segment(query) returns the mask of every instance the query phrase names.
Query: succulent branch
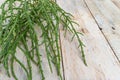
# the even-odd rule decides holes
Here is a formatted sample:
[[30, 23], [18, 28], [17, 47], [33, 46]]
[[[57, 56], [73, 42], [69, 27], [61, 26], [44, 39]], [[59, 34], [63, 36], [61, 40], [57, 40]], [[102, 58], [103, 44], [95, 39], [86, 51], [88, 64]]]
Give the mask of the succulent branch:
[[[17, 62], [25, 72], [27, 76], [27, 80], [32, 80], [32, 67], [31, 63], [34, 63], [39, 69], [40, 75], [41, 73], [42, 80], [45, 80], [44, 71], [43, 71], [41, 55], [43, 54], [41, 52], [38, 47], [44, 45], [45, 50], [50, 69], [52, 72], [52, 65], [51, 67], [52, 62], [55, 66], [57, 71], [58, 76], [62, 77], [61, 76], [60, 68], [61, 58], [61, 53], [59, 40], [60, 38], [59, 27], [60, 29], [60, 24], [62, 24], [65, 31], [69, 31], [74, 35], [73, 38], [76, 37], [78, 40], [80, 47], [84, 63], [86, 64], [83, 48], [83, 44], [79, 37], [79, 33], [75, 30], [74, 25], [73, 27], [74, 22], [71, 17], [72, 17], [70, 13], [65, 12], [63, 9], [58, 6], [55, 0], [7, 0], [1, 5], [0, 10], [1, 10], [0, 17], [0, 58], [1, 64], [3, 64], [9, 77], [11, 76], [14, 77], [15, 80], [19, 80], [16, 75], [14, 69], [14, 62]], [[26, 58], [27, 62], [27, 68], [16, 56], [16, 49], [19, 48], [22, 52]], [[34, 28], [39, 27], [41, 35], [42, 41], [43, 42], [39, 43], [39, 37], [36, 32]], [[29, 47], [28, 40], [26, 39], [29, 39], [31, 44], [31, 50]], [[35, 61], [35, 56], [38, 59], [36, 60]]]

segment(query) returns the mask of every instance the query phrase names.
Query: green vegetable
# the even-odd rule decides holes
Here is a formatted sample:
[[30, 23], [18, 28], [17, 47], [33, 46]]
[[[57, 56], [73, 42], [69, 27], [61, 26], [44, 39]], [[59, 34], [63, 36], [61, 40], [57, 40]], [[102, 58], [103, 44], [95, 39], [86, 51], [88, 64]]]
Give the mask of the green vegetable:
[[[73, 35], [73, 39], [76, 35], [76, 37], [79, 43], [82, 55], [83, 60], [86, 65], [85, 57], [83, 49], [83, 44], [79, 37], [79, 34], [75, 29], [73, 25], [74, 23], [77, 24], [70, 18], [72, 17], [71, 14], [67, 13], [56, 4], [55, 0], [7, 0], [1, 5], [0, 10], [1, 10], [0, 17], [0, 60], [1, 64], [3, 64], [7, 72], [9, 77], [11, 76], [14, 77], [15, 80], [19, 80], [16, 75], [14, 69], [14, 62], [17, 62], [25, 72], [27, 76], [27, 80], [32, 80], [32, 68], [31, 63], [34, 63], [39, 69], [40, 75], [41, 73], [42, 80], [45, 80], [44, 73], [42, 66], [42, 60], [41, 58], [42, 54], [40, 50], [39, 51], [39, 46], [44, 45], [45, 50], [50, 69], [52, 72], [52, 68], [51, 64], [52, 62], [55, 66], [57, 71], [58, 77], [59, 75], [62, 80], [60, 69], [61, 58], [60, 43], [59, 44], [60, 35], [59, 30], [60, 26], [59, 26], [61, 23], [66, 34], [66, 31], [70, 31]], [[27, 62], [27, 68], [16, 56], [16, 49], [19, 48], [23, 53], [26, 58]], [[38, 41], [39, 37], [34, 29], [38, 27], [40, 30], [42, 42], [41, 40], [41, 44], [39, 40]], [[29, 47], [28, 40], [30, 40], [31, 48]], [[37, 59], [37, 60], [35, 59], [36, 57]]]

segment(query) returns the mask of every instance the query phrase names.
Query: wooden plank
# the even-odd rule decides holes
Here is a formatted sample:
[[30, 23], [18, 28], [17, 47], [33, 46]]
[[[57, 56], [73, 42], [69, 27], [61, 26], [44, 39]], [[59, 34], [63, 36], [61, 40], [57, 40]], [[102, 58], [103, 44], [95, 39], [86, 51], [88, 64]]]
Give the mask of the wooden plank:
[[[60, 80], [60, 78], [57, 74], [57, 72], [55, 67], [52, 63], [53, 72], [51, 73], [48, 63], [46, 55], [44, 48], [44, 46], [40, 46], [42, 47], [39, 47], [39, 49], [41, 53], [42, 57], [42, 65], [45, 77], [45, 80]], [[26, 78], [26, 74], [23, 73], [25, 73], [20, 66], [16, 63], [14, 63], [14, 67], [15, 73], [19, 80], [28, 80]], [[14, 78], [13, 77], [9, 78], [7, 75], [5, 70], [4, 69], [2, 64], [0, 64], [0, 80], [14, 80]], [[32, 65], [32, 71], [33, 75], [31, 76], [33, 76], [33, 80], [41, 80], [41, 77], [38, 69], [33, 63]], [[17, 53], [16, 56], [22, 63], [26, 65], [27, 63], [26, 58], [21, 51], [22, 50], [17, 49]], [[36, 28], [36, 33], [37, 31], [38, 36], [41, 36], [40, 31], [38, 30], [41, 30]], [[0, 0], [0, 6], [4, 1], [6, 0]], [[61, 73], [63, 77], [63, 71], [62, 73], [63, 68], [62, 70], [62, 63], [61, 66]], [[39, 38], [39, 41], [41, 41], [41, 38]]]
[[108, 0], [100, 0], [102, 1], [98, 0], [94, 0], [88, 1], [90, 0], [85, 0], [90, 10], [98, 24], [101, 29], [102, 27], [102, 31], [108, 41], [108, 42], [113, 50], [115, 54], [119, 59], [120, 61], [120, 45], [119, 47], [120, 43], [120, 35], [119, 37], [120, 33], [120, 17], [119, 19], [120, 15], [120, 11], [118, 7], [116, 7], [112, 1]]
[[120, 0], [111, 0], [116, 6], [120, 9]]
[[[84, 32], [84, 36], [81, 37], [83, 41], [86, 46], [84, 49], [85, 49], [86, 58], [88, 66], [85, 66], [82, 61], [80, 56], [80, 52], [77, 47], [78, 45], [78, 44], [75, 39], [73, 42], [70, 42], [71, 34], [69, 33], [67, 34], [67, 38], [63, 37], [64, 30], [63, 32], [61, 29], [61, 38], [62, 48], [63, 60], [64, 66], [65, 80], [119, 80], [120, 78], [120, 64], [106, 40], [101, 32], [98, 27], [98, 26], [90, 13], [83, 0], [70, 0], [72, 1], [64, 0], [58, 0], [58, 2], [63, 9], [73, 14], [74, 16], [74, 20], [78, 22], [80, 25], [80, 27], [75, 26], [75, 28], [79, 31], [80, 31]], [[91, 6], [93, 5], [91, 1], [93, 0], [86, 0], [88, 1], [92, 4], [90, 4]], [[105, 1], [103, 0], [98, 0], [101, 1]], [[104, 23], [105, 25], [108, 23]]]

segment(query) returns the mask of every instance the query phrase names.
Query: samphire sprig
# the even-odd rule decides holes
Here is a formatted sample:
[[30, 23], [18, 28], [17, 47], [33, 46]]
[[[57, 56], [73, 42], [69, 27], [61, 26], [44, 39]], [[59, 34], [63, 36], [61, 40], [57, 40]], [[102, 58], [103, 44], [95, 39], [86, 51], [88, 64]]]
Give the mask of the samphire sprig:
[[[60, 24], [62, 24], [66, 34], [67, 31], [70, 31], [73, 35], [73, 39], [76, 35], [76, 37], [79, 43], [79, 45], [82, 55], [83, 60], [86, 65], [85, 57], [83, 49], [83, 44], [79, 37], [79, 34], [75, 29], [73, 25], [73, 23], [75, 23], [71, 18], [71, 14], [67, 13], [56, 4], [55, 0], [7, 0], [1, 5], [0, 9], [1, 13], [0, 11], [0, 60], [1, 64], [3, 64], [6, 70], [9, 77], [11, 76], [14, 77], [15, 80], [19, 80], [16, 75], [14, 69], [14, 62], [18, 63], [20, 66], [25, 72], [27, 76], [27, 80], [32, 80], [32, 65], [30, 64], [34, 63], [38, 68], [42, 78], [40, 79], [45, 80], [44, 73], [42, 65], [42, 61], [41, 56], [42, 54], [40, 50], [39, 51], [39, 46], [44, 45], [44, 47], [47, 57], [48, 63], [51, 71], [52, 73], [52, 68], [51, 64], [52, 62], [55, 66], [57, 71], [58, 77], [59, 75], [62, 80], [61, 75], [60, 68], [61, 59], [60, 40], [59, 42], [60, 37], [59, 28], [60, 28]], [[27, 68], [16, 56], [16, 49], [19, 48], [22, 52], [26, 58], [27, 64]], [[41, 44], [39, 40], [38, 41], [39, 37], [34, 29], [38, 27], [40, 30], [42, 42], [41, 40]], [[31, 47], [28, 46], [30, 46], [28, 43], [28, 38], [30, 41]], [[35, 59], [36, 57], [37, 59], [37, 60]]]

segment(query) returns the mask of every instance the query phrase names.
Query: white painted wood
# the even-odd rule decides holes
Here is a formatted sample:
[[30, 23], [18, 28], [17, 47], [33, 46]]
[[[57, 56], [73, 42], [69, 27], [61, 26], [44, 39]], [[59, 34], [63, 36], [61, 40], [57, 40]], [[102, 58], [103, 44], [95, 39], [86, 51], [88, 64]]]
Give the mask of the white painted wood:
[[[113, 1], [109, 0], [57, 0], [57, 3], [65, 10], [73, 14], [74, 16], [74, 18], [73, 19], [81, 25], [79, 27], [75, 25], [76, 30], [84, 33], [84, 36], [80, 36], [86, 46], [84, 49], [88, 66], [85, 66], [82, 61], [81, 59], [80, 50], [78, 50], [77, 45], [78, 47], [78, 43], [76, 39], [75, 38], [73, 42], [70, 42], [71, 36], [72, 36], [68, 31], [66, 38], [62, 36], [64, 32], [61, 28], [60, 33], [62, 34], [60, 35], [61, 39], [62, 51], [63, 60], [64, 68], [64, 72], [65, 80], [119, 80], [120, 78], [120, 64], [113, 52], [114, 50], [117, 55], [119, 58], [120, 50], [120, 39], [119, 35], [120, 33], [119, 29], [120, 25], [120, 15], [120, 11], [119, 7], [114, 4]], [[43, 59], [42, 57], [43, 63], [43, 64], [46, 80], [59, 80], [57, 75], [56, 74], [55, 67], [53, 70], [53, 74], [50, 72], [46, 58], [45, 59], [44, 48], [42, 47], [40, 47], [40, 49], [43, 53]], [[12, 78], [8, 78], [4, 69], [2, 65], [0, 65], [0, 80], [15, 80]], [[18, 79], [25, 80], [25, 77], [26, 78], [21, 69], [17, 64], [15, 64], [15, 67], [16, 75], [20, 78]], [[37, 69], [33, 64], [33, 80], [41, 80]], [[20, 50], [16, 50], [20, 53], [17, 55], [22, 62], [26, 64], [26, 61], [24, 56], [22, 55], [21, 54]], [[103, 32], [105, 35], [105, 37], [104, 37], [99, 28], [100, 25], [100, 28], [101, 26]], [[92, 14], [94, 15], [95, 19], [93, 17], [90, 12], [91, 10]], [[84, 1], [86, 1], [88, 6], [86, 6]], [[0, 5], [3, 1], [4, 0], [0, 0]], [[99, 25], [97, 25], [95, 21], [97, 21]], [[115, 29], [114, 31], [112, 28], [113, 26]], [[108, 43], [107, 41], [109, 41], [110, 45]], [[110, 44], [113, 49], [111, 49]], [[88, 7], [90, 8], [89, 12]], [[104, 39], [107, 38], [107, 40], [106, 39]]]
[[[63, 32], [61, 29], [61, 37], [63, 57], [64, 65], [65, 79], [68, 80], [119, 80], [120, 78], [120, 64], [116, 58], [114, 54], [109, 45], [105, 39], [103, 35], [99, 29], [98, 26], [93, 18], [90, 13], [83, 0], [70, 0], [72, 1], [64, 0], [59, 0], [58, 2], [61, 6], [63, 8], [67, 11], [72, 13], [74, 16], [74, 20], [78, 22], [80, 25], [80, 27], [75, 26], [78, 31], [82, 31], [84, 32], [84, 36], [82, 36], [82, 39], [84, 43], [86, 46], [84, 49], [85, 49], [86, 58], [88, 65], [87, 67], [84, 65], [82, 61], [80, 56], [80, 52], [77, 48], [78, 44], [76, 41], [75, 39], [75, 41], [71, 43], [70, 40], [70, 38], [71, 34], [69, 33], [67, 34], [67, 38], [64, 38], [63, 36]], [[90, 5], [92, 6], [93, 5], [92, 2], [91, 1], [93, 0], [88, 0], [88, 1], [92, 3]], [[104, 0], [95, 0], [98, 1], [106, 1]], [[109, 16], [111, 15], [107, 16], [107, 14], [106, 13], [106, 17], [111, 17]], [[118, 12], [116, 13], [117, 15], [119, 11], [116, 9]], [[105, 8], [105, 5], [104, 4], [104, 8], [101, 9], [103, 9]], [[113, 19], [117, 21], [118, 19], [116, 20], [115, 18]], [[108, 4], [110, 3], [106, 4], [106, 5], [110, 5]], [[105, 23], [103, 24], [107, 24], [109, 23]], [[94, 5], [93, 9], [95, 7]], [[116, 46], [120, 47], [117, 45], [116, 45]]]
[[[88, 1], [90, 0], [84, 0], [88, 3], [87, 4], [96, 20], [99, 25], [102, 29], [102, 31], [110, 44], [117, 56], [118, 56], [118, 57], [120, 61], [120, 17], [119, 19], [120, 15], [120, 9], [115, 5], [114, 4], [111, 0], [94, 0]], [[118, 4], [120, 4], [119, 2]]]

